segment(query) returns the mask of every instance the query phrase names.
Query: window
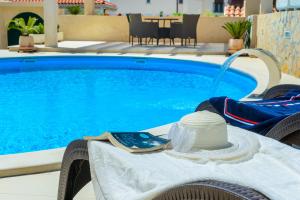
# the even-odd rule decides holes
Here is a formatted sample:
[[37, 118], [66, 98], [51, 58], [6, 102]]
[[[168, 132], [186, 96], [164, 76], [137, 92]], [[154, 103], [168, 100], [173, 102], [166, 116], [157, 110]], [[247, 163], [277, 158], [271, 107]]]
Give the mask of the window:
[[224, 12], [224, 2], [220, 1], [215, 1], [214, 4], [214, 12], [219, 13]]
[[146, 0], [146, 3], [149, 4], [151, 3], [151, 0]]
[[[228, 0], [228, 4], [237, 6], [242, 7], [243, 7], [244, 3], [244, 0]], [[219, 2], [221, 0], [215, 0], [215, 2]]]

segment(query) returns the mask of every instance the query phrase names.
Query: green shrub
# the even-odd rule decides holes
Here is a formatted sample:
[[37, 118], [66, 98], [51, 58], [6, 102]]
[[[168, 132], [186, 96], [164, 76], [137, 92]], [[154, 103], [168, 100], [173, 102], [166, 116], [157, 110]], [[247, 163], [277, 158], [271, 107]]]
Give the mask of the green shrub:
[[8, 30], [10, 30], [12, 29], [20, 31], [22, 36], [28, 36], [30, 34], [35, 34], [39, 33], [40, 29], [39, 25], [35, 25], [37, 21], [37, 18], [33, 17], [30, 16], [26, 24], [24, 18], [18, 18], [11, 20], [11, 21], [8, 27]]
[[73, 15], [77, 15], [80, 14], [81, 10], [80, 6], [71, 6], [67, 7], [69, 13]]
[[173, 15], [174, 16], [179, 16], [177, 17], [182, 16], [183, 16], [183, 13], [178, 12], [174, 12]]
[[243, 20], [239, 21], [233, 22], [228, 22], [223, 26], [222, 27], [231, 35], [233, 39], [242, 39], [246, 32], [251, 27], [251, 23], [248, 21]]
[[41, 23], [39, 23], [36, 28], [36, 33], [34, 34], [44, 34], [44, 25]]
[[217, 15], [211, 11], [207, 10], [203, 11], [205, 12], [202, 12], [201, 16], [208, 17], [216, 17]]

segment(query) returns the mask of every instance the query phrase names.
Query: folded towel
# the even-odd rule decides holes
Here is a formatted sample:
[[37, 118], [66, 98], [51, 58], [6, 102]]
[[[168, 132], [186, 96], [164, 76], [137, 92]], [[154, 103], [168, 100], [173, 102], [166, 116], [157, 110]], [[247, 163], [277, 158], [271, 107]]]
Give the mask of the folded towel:
[[92, 141], [88, 143], [91, 172], [94, 189], [97, 199], [118, 200], [124, 199], [133, 200], [138, 200], [151, 199], [160, 193], [168, 189], [178, 185], [195, 181], [212, 179], [241, 185], [253, 188], [261, 192], [273, 200], [300, 200], [300, 151], [269, 138], [232, 126], [228, 126], [228, 136], [233, 138], [235, 134], [247, 134], [257, 138], [260, 146], [255, 155], [250, 159], [236, 163], [217, 162], [207, 159], [207, 162], [200, 163], [187, 159], [179, 158], [172, 156], [165, 152], [146, 154], [132, 154], [114, 147], [108, 144], [100, 142]]
[[258, 133], [264, 135], [276, 124], [283, 119], [287, 117], [300, 111], [300, 91], [290, 91], [283, 96], [276, 98], [267, 100], [255, 101], [236, 101], [227, 97], [223, 97], [211, 98], [209, 101], [212, 106], [218, 111], [218, 113], [224, 117], [226, 121], [232, 125]]

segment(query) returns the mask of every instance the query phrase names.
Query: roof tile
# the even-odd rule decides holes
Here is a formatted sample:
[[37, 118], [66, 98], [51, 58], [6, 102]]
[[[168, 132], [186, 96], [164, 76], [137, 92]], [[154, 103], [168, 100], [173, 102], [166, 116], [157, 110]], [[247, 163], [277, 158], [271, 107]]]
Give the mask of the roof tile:
[[[84, 4], [84, 0], [57, 0], [58, 4]], [[11, 0], [11, 2], [20, 3], [36, 3], [44, 1], [42, 0]], [[116, 5], [110, 2], [108, 2], [104, 0], [95, 0], [96, 5], [97, 4], [101, 4], [111, 6], [115, 8], [117, 7]]]

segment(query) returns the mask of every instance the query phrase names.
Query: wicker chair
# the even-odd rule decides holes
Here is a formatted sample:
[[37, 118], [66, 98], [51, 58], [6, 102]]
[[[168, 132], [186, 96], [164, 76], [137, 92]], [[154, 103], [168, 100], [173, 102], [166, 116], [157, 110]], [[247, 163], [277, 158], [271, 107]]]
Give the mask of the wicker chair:
[[133, 37], [130, 25], [130, 14], [126, 14], [127, 19], [129, 26], [129, 41], [128, 39], [130, 45], [131, 42], [131, 38], [133, 41]]
[[[207, 180], [181, 185], [164, 192], [156, 197], [155, 200], [267, 200], [268, 198], [262, 194], [250, 188], [234, 184], [222, 182], [214, 180]], [[66, 150], [63, 158], [60, 176], [58, 194], [58, 200], [71, 200], [91, 179], [87, 142], [83, 140], [76, 140], [69, 144]], [[300, 139], [299, 135], [300, 125], [300, 113], [286, 118], [273, 127], [269, 132], [267, 136], [275, 139], [290, 145], [299, 145]], [[263, 99], [277, 97], [292, 89], [300, 89], [300, 86], [296, 85], [281, 85], [270, 89], [264, 96]], [[214, 112], [218, 112], [206, 101], [197, 107], [196, 111], [203, 110], [208, 110]]]
[[[298, 148], [300, 147], [300, 112], [297, 113], [292, 115], [284, 119], [278, 123], [273, 127], [266, 133], [260, 133], [268, 137], [269, 137], [277, 140], [288, 145]], [[262, 97], [264, 100], [273, 98], [278, 97], [283, 95], [287, 92], [292, 89], [295, 89], [300, 90], [300, 85], [294, 85], [288, 84], [286, 85], [279, 85], [272, 88], [267, 91]], [[196, 109], [196, 111], [201, 111], [206, 110], [219, 114], [217, 110], [208, 102], [210, 101], [203, 101]]]
[[[175, 187], [160, 194], [154, 199], [157, 200], [268, 200], [268, 198], [262, 194], [250, 188], [234, 184], [211, 180], [206, 180], [182, 185]], [[91, 179], [87, 141], [83, 140], [76, 140], [69, 144], [64, 154], [60, 176], [58, 192], [58, 200], [72, 200], [76, 195]]]
[[170, 37], [174, 45], [176, 43], [174, 42], [175, 38], [181, 38], [181, 44], [183, 47], [183, 41], [184, 39], [185, 43], [186, 46], [187, 42], [188, 39], [190, 44], [190, 39], [193, 39], [194, 41], [194, 48], [197, 44], [197, 26], [200, 15], [190, 15], [184, 14], [183, 17], [183, 22], [181, 23], [171, 23], [170, 33]]
[[143, 23], [141, 14], [128, 14], [129, 26], [129, 33], [130, 31], [132, 46], [133, 44], [133, 40], [134, 38], [138, 38], [138, 43], [142, 45], [142, 39], [145, 38], [147, 42], [147, 38], [158, 38], [159, 28], [159, 27], [158, 23], [152, 22], [144, 22]]

